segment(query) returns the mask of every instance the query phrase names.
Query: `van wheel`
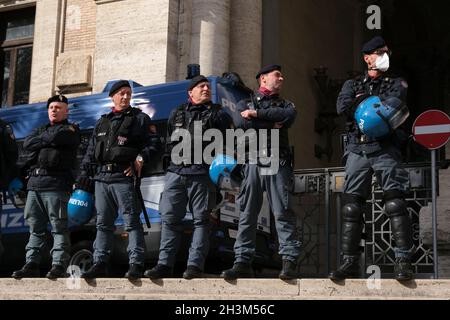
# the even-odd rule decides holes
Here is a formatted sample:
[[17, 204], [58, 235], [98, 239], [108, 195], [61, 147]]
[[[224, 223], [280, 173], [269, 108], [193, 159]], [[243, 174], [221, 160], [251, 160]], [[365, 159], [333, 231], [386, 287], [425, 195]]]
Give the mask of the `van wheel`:
[[93, 242], [85, 240], [77, 243], [72, 247], [71, 252], [71, 257], [69, 263], [69, 265], [73, 266], [77, 266], [80, 270], [81, 274], [85, 272], [93, 265]]

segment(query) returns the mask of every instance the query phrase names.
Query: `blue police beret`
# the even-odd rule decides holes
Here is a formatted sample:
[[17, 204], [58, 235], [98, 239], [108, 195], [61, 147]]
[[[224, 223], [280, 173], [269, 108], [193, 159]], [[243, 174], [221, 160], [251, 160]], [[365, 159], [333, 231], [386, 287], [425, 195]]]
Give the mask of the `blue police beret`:
[[362, 52], [365, 54], [369, 54], [375, 51], [376, 49], [384, 47], [386, 44], [384, 40], [381, 36], [376, 36], [364, 44], [362, 48]]
[[61, 102], [67, 104], [68, 104], [68, 98], [62, 95], [55, 95], [51, 97], [50, 97], [47, 102], [47, 108], [49, 108], [49, 105], [53, 102]]
[[190, 82], [188, 87], [188, 91], [190, 91], [198, 84], [202, 82], [209, 82], [209, 81], [205, 76], [201, 75], [196, 75], [198, 76], [193, 77]]
[[272, 71], [276, 70], [281, 71], [281, 66], [279, 65], [273, 64], [264, 67], [257, 73], [256, 78], [257, 79], [259, 79], [260, 76], [264, 74], [266, 74]]
[[132, 88], [127, 80], [119, 80], [113, 84], [109, 92], [109, 96], [113, 96], [117, 90], [118, 91], [120, 88], [124, 87], [127, 87]]

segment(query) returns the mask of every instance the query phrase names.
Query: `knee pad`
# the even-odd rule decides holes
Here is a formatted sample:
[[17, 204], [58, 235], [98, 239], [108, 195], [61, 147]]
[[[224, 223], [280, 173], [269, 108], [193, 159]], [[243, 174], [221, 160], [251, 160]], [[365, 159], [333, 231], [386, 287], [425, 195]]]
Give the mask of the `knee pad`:
[[362, 234], [361, 234], [363, 227], [363, 213], [362, 206], [364, 201], [361, 197], [349, 194], [344, 194], [345, 204], [342, 208], [342, 218], [343, 216], [342, 231], [341, 248], [344, 255], [359, 255], [361, 251], [359, 245]]
[[359, 197], [354, 195], [350, 195], [349, 194], [345, 195], [346, 204], [342, 207], [342, 213], [343, 221], [346, 222], [361, 223], [362, 221], [362, 206], [363, 200]]
[[348, 222], [358, 223], [362, 222], [362, 211], [361, 206], [358, 205], [354, 203], [349, 203], [345, 205], [344, 205], [342, 209], [342, 211], [343, 221]]
[[389, 217], [406, 216], [407, 214], [407, 207], [405, 199], [397, 198], [385, 201], [385, 211], [388, 216]]

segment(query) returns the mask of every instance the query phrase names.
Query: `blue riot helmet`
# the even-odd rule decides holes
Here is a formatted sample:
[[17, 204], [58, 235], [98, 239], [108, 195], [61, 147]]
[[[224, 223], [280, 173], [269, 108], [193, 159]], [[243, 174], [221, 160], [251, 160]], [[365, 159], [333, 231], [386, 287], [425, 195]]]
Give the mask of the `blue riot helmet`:
[[23, 209], [25, 206], [27, 194], [26, 187], [25, 185], [20, 178], [17, 177], [12, 180], [8, 186], [8, 190], [9, 196], [14, 206], [19, 209]]
[[80, 189], [76, 189], [72, 194], [69, 200], [67, 209], [68, 213], [68, 220], [70, 226], [77, 225], [82, 225], [88, 222], [92, 218], [93, 214], [94, 206], [94, 202], [93, 195], [90, 193]]
[[214, 159], [211, 164], [209, 169], [209, 173], [210, 177], [213, 182], [219, 189], [236, 190], [240, 185], [240, 175], [239, 177], [240, 166], [233, 157], [222, 154], [218, 154]]
[[400, 99], [393, 97], [388, 98], [382, 101], [378, 96], [370, 96], [359, 104], [354, 114], [354, 117], [361, 132], [371, 138], [382, 138], [400, 126], [409, 116], [409, 111], [405, 103], [403, 103]]
[[17, 191], [21, 190], [24, 186], [24, 185], [21, 179], [16, 177], [16, 178], [13, 179], [8, 186], [8, 190], [11, 195], [14, 195]]

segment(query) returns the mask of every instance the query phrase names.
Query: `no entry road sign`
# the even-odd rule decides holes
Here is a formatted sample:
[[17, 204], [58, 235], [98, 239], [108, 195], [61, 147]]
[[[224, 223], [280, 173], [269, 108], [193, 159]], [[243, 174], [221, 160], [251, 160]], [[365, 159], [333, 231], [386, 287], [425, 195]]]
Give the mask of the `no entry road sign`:
[[428, 110], [419, 115], [415, 121], [412, 130], [415, 141], [427, 148], [431, 150], [437, 149], [441, 147], [446, 144], [450, 137], [450, 117], [445, 113], [439, 110]]

